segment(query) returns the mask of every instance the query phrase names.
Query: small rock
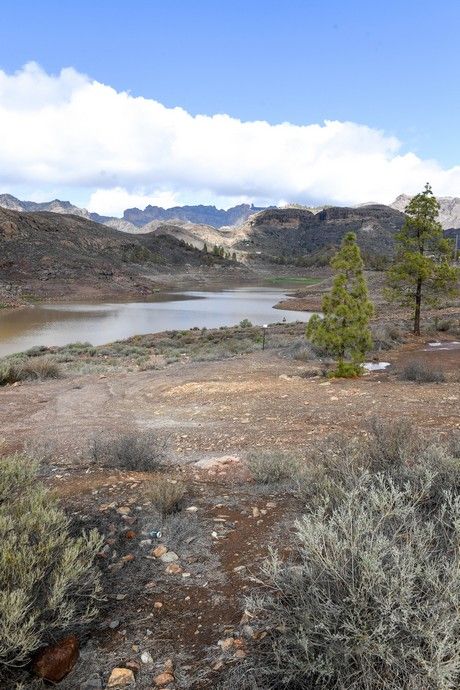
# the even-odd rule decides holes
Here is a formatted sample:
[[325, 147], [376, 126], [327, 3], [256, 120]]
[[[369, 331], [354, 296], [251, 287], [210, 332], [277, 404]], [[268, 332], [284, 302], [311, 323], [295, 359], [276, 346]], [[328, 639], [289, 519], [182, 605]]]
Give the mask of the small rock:
[[134, 560], [135, 560], [135, 558], [134, 554], [127, 554], [127, 555], [122, 557], [121, 560], [123, 562], [130, 562]]
[[117, 509], [117, 513], [121, 515], [128, 515], [131, 511], [131, 509], [130, 508], [126, 506], [122, 506]]
[[173, 674], [174, 672], [174, 668], [172, 659], [167, 659], [164, 665], [164, 668], [165, 672]]
[[177, 563], [172, 562], [168, 565], [166, 569], [166, 573], [169, 574], [181, 574], [183, 570], [181, 566]]
[[62, 639], [56, 643], [47, 647], [38, 654], [34, 662], [34, 671], [40, 677], [46, 680], [57, 683], [61, 681], [71, 670], [77, 661], [79, 650], [79, 644], [77, 639], [73, 634]]
[[252, 515], [255, 519], [256, 518], [260, 516], [260, 510], [256, 507], [252, 507]]
[[136, 534], [133, 530], [127, 530], [124, 534], [124, 536], [125, 538], [130, 540], [134, 538], [135, 538]]
[[153, 663], [153, 659], [151, 655], [148, 651], [146, 651], [141, 654], [141, 659], [142, 663], [148, 665], [152, 665]]
[[234, 638], [230, 637], [218, 641], [218, 646], [220, 646], [223, 652], [224, 651], [228, 651], [234, 646], [235, 642]]
[[[141, 667], [141, 664], [135, 659], [131, 659], [125, 663], [126, 668], [132, 670], [135, 676], [137, 675]], [[137, 650], [132, 650], [135, 651]]]
[[161, 687], [165, 686], [174, 681], [174, 677], [171, 673], [165, 672], [163, 672], [154, 678], [154, 682], [157, 687]]
[[131, 669], [118, 667], [113, 669], [111, 673], [108, 681], [107, 688], [120, 687], [125, 687], [135, 684], [135, 679], [133, 671]]
[[175, 561], [178, 561], [179, 559], [178, 555], [174, 552], [172, 551], [168, 551], [160, 557], [160, 560], [165, 563], [171, 563]]
[[105, 544], [101, 550], [97, 555], [100, 558], [108, 558], [108, 557], [110, 553], [110, 546], [107, 544]]
[[159, 544], [156, 548], [152, 550], [151, 554], [156, 558], [160, 558], [167, 553], [168, 549], [167, 548], [164, 544]]
[[120, 621], [118, 620], [113, 620], [109, 623], [109, 627], [112, 629], [116, 629], [120, 625]]
[[194, 513], [198, 511], [198, 507], [196, 506], [190, 506], [186, 508], [186, 510], [187, 512]]
[[229, 464], [236, 463], [240, 463], [240, 458], [233, 456], [224, 456], [216, 458], [207, 458], [200, 460], [195, 463], [195, 467], [202, 469], [207, 469], [207, 470], [221, 467]]
[[236, 657], [234, 658], [238, 658], [240, 659], [246, 657], [246, 653], [243, 649], [239, 648], [241, 649], [237, 649], [234, 656]]
[[154, 608], [157, 609], [159, 609], [163, 607], [163, 603], [159, 601], [156, 601], [154, 604]]

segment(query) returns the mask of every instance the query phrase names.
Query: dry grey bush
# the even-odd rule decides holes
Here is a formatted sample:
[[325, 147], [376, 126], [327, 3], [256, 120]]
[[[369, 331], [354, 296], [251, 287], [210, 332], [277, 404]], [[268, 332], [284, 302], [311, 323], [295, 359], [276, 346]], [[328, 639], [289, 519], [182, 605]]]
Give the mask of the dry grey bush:
[[[458, 550], [460, 539], [460, 499], [447, 491], [429, 520], [420, 509], [419, 496], [410, 484], [399, 488], [388, 476], [364, 473], [331, 513], [326, 495], [314, 510], [297, 521], [293, 559], [284, 563], [274, 551], [266, 561], [261, 574], [262, 588], [244, 602], [257, 638], [251, 645], [251, 654], [247, 663], [247, 679], [238, 687], [263, 690], [313, 688], [317, 690], [452, 690], [460, 682], [460, 581], [458, 563]], [[421, 486], [425, 494], [430, 494], [433, 476], [427, 471]]]
[[264, 484], [276, 484], [287, 481], [294, 480], [300, 471], [300, 459], [291, 453], [277, 450], [264, 450], [262, 451], [254, 451], [248, 454], [247, 459], [247, 463], [252, 476], [255, 481]]
[[122, 434], [115, 436], [99, 436], [93, 439], [90, 450], [93, 460], [99, 465], [112, 467], [125, 470], [151, 472], [161, 469], [166, 459], [167, 451], [165, 441], [156, 434], [150, 431], [130, 434]]
[[38, 465], [28, 457], [16, 455], [1, 458], [0, 470], [0, 677], [14, 685], [14, 672], [26, 665], [32, 653], [55, 637], [88, 624], [96, 617], [98, 601], [101, 597], [99, 571], [92, 565], [103, 540], [95, 530], [75, 538], [70, 535], [68, 519], [53, 497], [37, 479]]
[[442, 383], [446, 381], [445, 376], [442, 370], [436, 369], [421, 361], [414, 360], [414, 361], [408, 363], [399, 373], [399, 379], [405, 381], [413, 381], [417, 383]]
[[246, 616], [254, 633], [248, 642], [250, 655], [225, 677], [222, 688], [238, 687], [242, 690], [396, 690], [451, 690], [460, 686], [460, 454], [456, 442], [425, 439], [407, 424], [389, 424], [373, 421], [368, 438], [354, 443], [338, 437], [327, 452], [317, 451], [325, 459], [302, 478], [309, 496], [306, 514], [297, 521], [290, 560], [283, 561], [273, 550], [261, 570], [259, 589], [245, 600]]
[[186, 491], [185, 486], [182, 482], [173, 482], [164, 477], [160, 477], [149, 483], [144, 487], [145, 495], [147, 499], [162, 516], [171, 514], [180, 510], [183, 502]]

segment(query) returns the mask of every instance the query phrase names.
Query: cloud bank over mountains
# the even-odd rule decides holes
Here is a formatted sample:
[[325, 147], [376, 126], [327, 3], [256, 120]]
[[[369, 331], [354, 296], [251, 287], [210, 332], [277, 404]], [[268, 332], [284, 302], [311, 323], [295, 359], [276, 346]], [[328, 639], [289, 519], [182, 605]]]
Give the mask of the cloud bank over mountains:
[[156, 101], [117, 91], [70, 68], [63, 69], [58, 75], [49, 75], [35, 63], [30, 63], [14, 74], [0, 73], [0, 193], [27, 189], [40, 191], [45, 199], [49, 197], [47, 190], [72, 189], [87, 202], [88, 210], [115, 215], [130, 206], [144, 206], [149, 203], [166, 206], [187, 202], [216, 203], [222, 206], [251, 201], [259, 205], [290, 202], [352, 204], [368, 201], [388, 203], [401, 193], [414, 194], [429, 180], [438, 196], [460, 196], [460, 165], [445, 170], [435, 161], [422, 159], [413, 153], [403, 151], [403, 145], [395, 138], [361, 124], [335, 121], [300, 126], [287, 123], [273, 125], [263, 121], [244, 122], [224, 114], [193, 116], [181, 108], [168, 108]]

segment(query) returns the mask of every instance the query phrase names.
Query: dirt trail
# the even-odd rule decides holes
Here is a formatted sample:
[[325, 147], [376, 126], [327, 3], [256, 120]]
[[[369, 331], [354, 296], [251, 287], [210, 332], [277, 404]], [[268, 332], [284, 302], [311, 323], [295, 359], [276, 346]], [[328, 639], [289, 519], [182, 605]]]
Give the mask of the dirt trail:
[[[356, 380], [325, 380], [303, 377], [309, 366], [283, 358], [271, 351], [217, 362], [177, 364], [160, 371], [69, 377], [60, 380], [0, 388], [0, 412], [3, 436], [9, 446], [18, 448], [25, 442], [39, 443], [46, 440], [58, 451], [65, 464], [74, 464], [75, 455], [84, 456], [90, 439], [100, 431], [131, 431], [136, 429], [157, 429], [168, 437], [177, 461], [185, 463], [207, 454], [240, 453], [250, 448], [277, 446], [281, 448], [303, 447], [310, 438], [341, 430], [349, 432], [363, 428], [370, 416], [409, 418], [422, 427], [437, 429], [459, 426], [460, 383], [451, 380], [447, 383], [418, 385], [399, 381], [389, 372], [373, 373]], [[415, 358], [425, 360], [458, 374], [460, 370], [460, 349], [426, 348], [426, 342], [408, 344], [384, 356], [388, 361], [398, 364]]]

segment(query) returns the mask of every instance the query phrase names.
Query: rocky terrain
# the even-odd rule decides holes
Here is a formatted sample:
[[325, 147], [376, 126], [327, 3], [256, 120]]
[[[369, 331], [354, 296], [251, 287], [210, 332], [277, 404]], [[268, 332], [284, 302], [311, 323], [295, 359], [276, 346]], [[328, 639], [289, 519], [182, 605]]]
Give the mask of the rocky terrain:
[[148, 294], [155, 289], [157, 276], [203, 269], [205, 271], [224, 266], [230, 270], [238, 267], [235, 263], [222, 258], [209, 255], [169, 235], [158, 233], [140, 233], [136, 236], [120, 232], [80, 216], [57, 214], [49, 212], [26, 213], [0, 208], [0, 278], [3, 285], [2, 295], [15, 294], [20, 286], [23, 295], [29, 293], [37, 297], [48, 297], [74, 294]]
[[[256, 277], [260, 272], [277, 273], [277, 267], [288, 266], [292, 270], [315, 267], [327, 267], [331, 256], [346, 232], [355, 231], [367, 267], [381, 270], [394, 251], [394, 235], [404, 223], [404, 215], [400, 210], [382, 205], [366, 205], [358, 207], [326, 207], [322, 209], [310, 209], [299, 207], [271, 208], [260, 210], [247, 206], [244, 211], [253, 213], [242, 223], [233, 227], [219, 228], [186, 220], [153, 220], [139, 228], [133, 222], [140, 223], [140, 215], [125, 213], [126, 219], [113, 219], [89, 213], [66, 202], [54, 201], [47, 205], [21, 201], [4, 194], [0, 199], [0, 303], [15, 305], [18, 287], [38, 297], [52, 297], [70, 293], [88, 296], [92, 294], [147, 294], [159, 283], [164, 283], [160, 275], [166, 276], [166, 282], [171, 285], [180, 273], [187, 274], [198, 271], [198, 279], [205, 283], [213, 269], [222, 268], [220, 276], [226, 279]], [[215, 246], [222, 247], [228, 256], [237, 257], [235, 262], [212, 254]], [[451, 199], [452, 223], [458, 205]], [[451, 228], [445, 231], [447, 236], [454, 237], [459, 232]], [[190, 208], [184, 207], [183, 216], [199, 218], [189, 213]], [[398, 206], [405, 207], [405, 199], [399, 197]]]
[[[445, 230], [452, 229], [460, 229], [460, 198], [456, 197], [437, 197], [440, 204], [439, 220]], [[403, 212], [405, 208], [411, 199], [411, 197], [402, 193], [390, 206], [399, 211]]]
[[260, 212], [252, 217], [235, 231], [234, 244], [236, 248], [251, 252], [258, 252], [275, 256], [296, 257], [338, 246], [344, 234], [350, 231], [356, 232], [359, 245], [364, 254], [384, 255], [388, 256], [393, 252], [393, 236], [401, 227], [404, 221], [404, 214], [385, 206], [374, 205], [357, 208], [337, 207], [326, 208], [316, 213], [299, 208], [270, 209]]
[[[133, 208], [124, 210], [122, 218], [101, 215], [76, 206], [70, 202], [56, 199], [49, 202], [41, 202], [23, 201], [9, 194], [0, 194], [0, 207], [23, 212], [37, 212], [42, 211], [77, 215], [125, 232], [135, 232], [142, 228], [147, 232], [146, 225], [156, 222], [168, 225], [171, 221], [177, 226], [188, 224], [218, 229], [223, 228], [230, 229], [244, 224], [251, 216], [267, 209], [247, 204], [238, 205], [227, 210], [218, 209], [214, 206], [199, 205], [179, 206], [166, 209], [149, 205], [144, 209]], [[440, 207], [440, 222], [445, 229], [460, 229], [460, 197], [439, 197]], [[335, 207], [329, 205], [313, 207], [296, 204], [288, 205], [284, 208], [289, 208], [306, 211], [316, 214]], [[403, 213], [411, 197], [402, 193], [388, 207]], [[374, 203], [365, 203], [352, 208], [368, 208], [382, 205]]]

